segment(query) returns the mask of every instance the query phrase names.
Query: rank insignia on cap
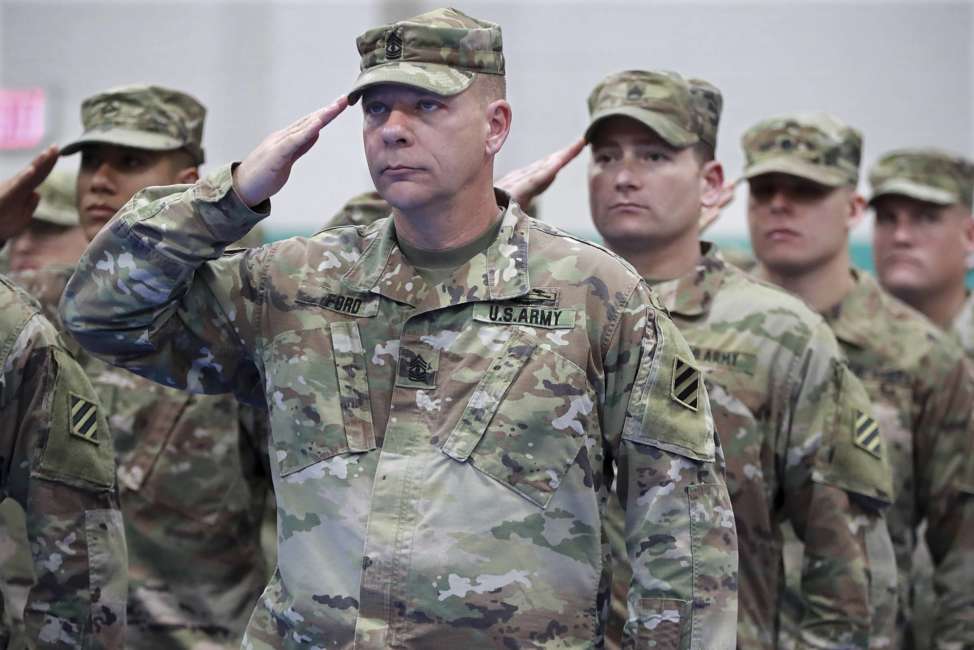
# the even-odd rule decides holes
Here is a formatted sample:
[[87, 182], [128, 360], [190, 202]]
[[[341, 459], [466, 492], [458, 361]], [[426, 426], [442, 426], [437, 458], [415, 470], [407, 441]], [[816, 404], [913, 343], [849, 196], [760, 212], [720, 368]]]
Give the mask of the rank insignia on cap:
[[854, 441], [857, 446], [875, 456], [879, 457], [881, 453], [881, 436], [878, 424], [872, 417], [858, 410], [855, 411], [856, 417], [854, 427]]
[[678, 357], [674, 361], [671, 394], [672, 399], [682, 405], [694, 411], [698, 410], [700, 379], [700, 373], [693, 365]]
[[97, 419], [97, 404], [76, 394], [70, 393], [70, 433], [87, 441], [96, 444], [100, 443], [97, 437], [98, 424]]
[[401, 58], [402, 54], [402, 40], [398, 33], [394, 31], [395, 32], [390, 33], [386, 40], [385, 55], [386, 59], [392, 60]]

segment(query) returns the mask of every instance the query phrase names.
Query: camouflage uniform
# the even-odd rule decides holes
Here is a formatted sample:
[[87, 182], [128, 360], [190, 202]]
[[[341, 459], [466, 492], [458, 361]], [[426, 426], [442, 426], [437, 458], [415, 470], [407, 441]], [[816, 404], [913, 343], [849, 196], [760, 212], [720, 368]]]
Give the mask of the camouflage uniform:
[[[78, 359], [93, 384], [107, 412], [119, 460], [118, 475], [129, 550], [128, 649], [236, 648], [269, 573], [260, 541], [261, 523], [271, 486], [267, 452], [268, 423], [265, 410], [239, 404], [231, 396], [201, 396], [158, 384], [107, 364], [79, 349]], [[83, 103], [84, 136], [63, 151], [78, 151], [86, 144], [100, 142], [143, 148], [186, 149], [199, 161], [204, 157], [200, 141], [204, 108], [187, 95], [155, 86], [128, 86], [96, 95]], [[14, 275], [14, 279], [40, 300], [45, 310], [53, 314], [75, 268], [61, 267]]]
[[[785, 585], [782, 572], [783, 522], [790, 522], [806, 542], [809, 558], [801, 579], [802, 592], [810, 606], [804, 611], [802, 637], [808, 647], [867, 647], [870, 625], [870, 570], [862, 522], [881, 520], [880, 506], [892, 503], [892, 486], [888, 463], [851, 445], [853, 423], [858, 414], [871, 415], [868, 395], [844, 365], [837, 342], [825, 322], [794, 297], [751, 279], [725, 261], [713, 245], [703, 244], [696, 270], [683, 277], [653, 284], [706, 375], [715, 422], [728, 460], [727, 476], [740, 544], [740, 604], [736, 646], [749, 649], [778, 648], [779, 604]], [[703, 80], [686, 80], [675, 72], [629, 71], [608, 76], [589, 95], [590, 135], [599, 120], [621, 115], [634, 119], [679, 149], [702, 141], [715, 148], [722, 103], [721, 91]], [[620, 619], [617, 594], [625, 594], [629, 577], [625, 564], [616, 563], [613, 584], [613, 622]], [[614, 555], [617, 559], [622, 529], [618, 511], [610, 518]]]
[[[974, 208], [974, 162], [953, 154], [935, 149], [912, 149], [893, 151], [883, 156], [870, 171], [869, 178], [872, 191], [870, 203], [885, 195], [899, 195], [943, 206], [958, 204], [965, 206], [969, 212]], [[950, 331], [961, 345], [969, 357], [974, 357], [974, 298], [970, 294], [951, 324]]]
[[[880, 638], [885, 647], [909, 647], [912, 602], [910, 578], [918, 525], [927, 522], [926, 540], [934, 560], [937, 597], [934, 648], [974, 647], [974, 593], [969, 586], [974, 575], [974, 464], [969, 460], [974, 450], [974, 418], [970, 407], [974, 400], [974, 379], [960, 349], [921, 315], [883, 291], [869, 275], [852, 270], [855, 287], [836, 307], [823, 314], [835, 333], [854, 373], [861, 379], [871, 397], [893, 470], [895, 502], [886, 514], [899, 572], [897, 626], [892, 639]], [[767, 120], [747, 131], [743, 140], [747, 160], [746, 177], [774, 171], [791, 174], [833, 186], [856, 184], [862, 138], [833, 118], [820, 115], [797, 115]], [[867, 431], [857, 435], [855, 444], [868, 450], [875, 442]]]
[[357, 195], [347, 201], [337, 213], [325, 224], [324, 229], [347, 225], [363, 226], [368, 225], [382, 218], [389, 216], [391, 212], [391, 206], [375, 191]]
[[[393, 219], [383, 219], [367, 227], [342, 227], [221, 258], [222, 249], [267, 215], [268, 203], [252, 211], [235, 195], [229, 166], [191, 187], [150, 189], [136, 196], [95, 242], [68, 287], [63, 307], [66, 324], [89, 350], [158, 380], [269, 404], [271, 412], [274, 481], [280, 522], [278, 568], [250, 621], [243, 648], [600, 647], [609, 587], [608, 550], [602, 523], [616, 461], [627, 513], [627, 539], [636, 577], [630, 595], [632, 644], [662, 648], [732, 648], [736, 615], [736, 536], [707, 398], [687, 345], [632, 268], [597, 247], [532, 220], [500, 193], [501, 220], [488, 245], [436, 284], [428, 284], [397, 244]], [[500, 29], [451, 10], [440, 10], [366, 34], [358, 41], [366, 66], [361, 79], [435, 85], [444, 94], [463, 90], [467, 71], [414, 59], [444, 55], [490, 75], [500, 66]], [[396, 65], [369, 67], [373, 52], [410, 61], [400, 76]], [[440, 46], [413, 52], [415, 43]]]
[[[28, 593], [34, 581], [32, 561], [25, 525], [25, 512], [15, 499], [8, 499], [0, 503], [0, 590], [3, 600], [2, 619], [0, 623], [0, 648], [21, 648], [26, 647], [23, 613]], [[66, 228], [79, 226], [78, 214], [75, 205], [75, 178], [73, 174], [55, 169], [36, 190], [41, 199], [31, 218], [35, 220]], [[9, 274], [9, 256], [5, 246], [0, 264], [0, 271]]]
[[3, 444], [2, 483], [3, 495], [17, 501], [26, 513], [25, 530], [30, 541], [35, 579], [28, 591], [23, 612], [27, 641], [36, 648], [122, 648], [125, 630], [126, 555], [124, 534], [114, 471], [115, 462], [110, 433], [93, 388], [64, 347], [54, 328], [40, 315], [29, 297], [0, 275], [0, 335], [3, 339], [0, 380], [0, 438]]

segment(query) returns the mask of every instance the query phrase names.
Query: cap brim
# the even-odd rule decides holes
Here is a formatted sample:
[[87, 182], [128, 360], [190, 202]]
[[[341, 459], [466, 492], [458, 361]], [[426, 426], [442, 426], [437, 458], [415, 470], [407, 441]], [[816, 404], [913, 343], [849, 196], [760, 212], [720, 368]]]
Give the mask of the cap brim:
[[592, 115], [589, 125], [585, 133], [585, 139], [591, 142], [591, 136], [599, 123], [610, 117], [622, 116], [636, 120], [652, 130], [671, 146], [679, 148], [683, 148], [697, 143], [700, 139], [698, 135], [685, 129], [666, 115], [632, 106], [618, 106], [598, 111]]
[[749, 179], [762, 175], [773, 173], [780, 173], [798, 177], [831, 187], [839, 187], [851, 184], [850, 180], [841, 172], [833, 169], [821, 167], [793, 157], [780, 156], [761, 161], [745, 169], [743, 174], [744, 178]]
[[78, 226], [79, 222], [78, 214], [73, 211], [44, 207], [43, 202], [35, 211], [32, 217], [35, 220], [67, 228]]
[[150, 150], [162, 151], [179, 149], [184, 147], [186, 143], [166, 135], [125, 129], [112, 129], [103, 131], [87, 131], [79, 138], [60, 149], [60, 155], [70, 155], [79, 151], [85, 146], [91, 144], [106, 144]]
[[943, 189], [928, 186], [904, 179], [891, 179], [876, 186], [869, 201], [870, 204], [882, 196], [899, 195], [941, 206], [945, 206], [962, 202], [958, 197]]
[[462, 70], [446, 65], [421, 62], [405, 62], [401, 61], [372, 67], [362, 72], [348, 94], [349, 104], [355, 104], [366, 88], [381, 84], [395, 84], [416, 87], [443, 96], [450, 96], [458, 94], [470, 86], [475, 76], [474, 72]]

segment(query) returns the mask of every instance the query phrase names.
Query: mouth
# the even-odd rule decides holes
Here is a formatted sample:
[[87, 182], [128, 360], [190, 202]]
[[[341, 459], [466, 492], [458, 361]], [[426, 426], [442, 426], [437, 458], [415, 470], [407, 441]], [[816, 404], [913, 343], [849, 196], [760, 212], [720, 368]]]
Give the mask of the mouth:
[[90, 218], [96, 220], [102, 220], [107, 221], [111, 219], [117, 211], [116, 209], [110, 206], [102, 205], [92, 205], [84, 208], [83, 210], [85, 215]]
[[785, 228], [776, 228], [765, 232], [765, 238], [771, 241], [787, 241], [800, 238], [802, 234], [797, 231]]
[[405, 165], [388, 165], [382, 169], [382, 175], [394, 178], [408, 176], [423, 171], [422, 168]]
[[642, 212], [647, 210], [648, 208], [644, 205], [632, 202], [617, 202], [609, 205], [609, 212]]

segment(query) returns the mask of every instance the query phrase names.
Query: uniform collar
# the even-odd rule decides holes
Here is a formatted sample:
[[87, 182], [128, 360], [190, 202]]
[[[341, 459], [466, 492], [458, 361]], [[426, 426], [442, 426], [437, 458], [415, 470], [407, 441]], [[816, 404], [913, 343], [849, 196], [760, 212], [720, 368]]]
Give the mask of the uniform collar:
[[881, 312], [884, 299], [883, 291], [874, 278], [867, 273], [857, 269], [850, 269], [854, 282], [853, 289], [835, 306], [821, 313], [832, 329], [838, 340], [862, 348], [868, 347], [876, 336], [875, 317]]
[[727, 272], [727, 264], [714, 243], [700, 241], [701, 255], [694, 269], [681, 277], [668, 281], [650, 282], [659, 295], [664, 305], [671, 314], [687, 317], [696, 317], [708, 313]]
[[393, 218], [385, 219], [377, 225], [374, 238], [360, 257], [343, 276], [342, 283], [351, 290], [362, 293], [375, 293], [395, 301], [416, 307], [418, 311], [428, 311], [469, 302], [510, 299], [528, 293], [531, 288], [528, 271], [529, 219], [515, 202], [504, 192], [494, 189], [498, 205], [504, 209], [499, 230], [495, 239], [487, 248], [456, 269], [450, 278], [430, 288], [404, 255], [397, 242]]

